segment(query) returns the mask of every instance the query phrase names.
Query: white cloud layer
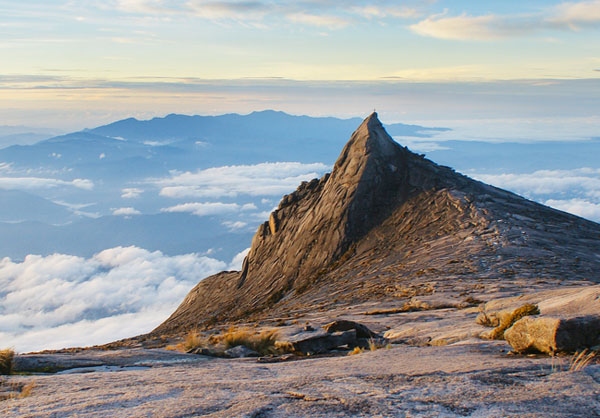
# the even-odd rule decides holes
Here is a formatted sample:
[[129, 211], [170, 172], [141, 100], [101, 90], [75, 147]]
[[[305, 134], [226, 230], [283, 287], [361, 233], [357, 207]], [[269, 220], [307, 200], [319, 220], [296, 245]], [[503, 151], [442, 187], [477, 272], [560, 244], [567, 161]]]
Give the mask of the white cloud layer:
[[471, 16], [464, 13], [458, 16], [446, 16], [447, 12], [430, 16], [416, 23], [409, 26], [412, 31], [420, 35], [449, 40], [471, 40], [478, 41], [493, 40], [517, 37], [533, 33], [550, 30], [562, 30], [577, 31], [587, 27], [597, 27], [600, 22], [600, 0], [568, 2], [546, 8], [535, 14], [522, 14], [504, 15], [490, 14], [478, 16]]
[[263, 163], [255, 165], [226, 166], [207, 169], [194, 172], [176, 173], [169, 178], [160, 179], [153, 182], [161, 188], [160, 194], [166, 197], [177, 198], [198, 197], [203, 198], [234, 197], [240, 195], [262, 196], [260, 195], [279, 196], [294, 190], [300, 182], [310, 180], [321, 176], [329, 167], [322, 163], [306, 164], [294, 162], [278, 162], [276, 163]]
[[130, 199], [137, 198], [143, 193], [143, 190], [138, 188], [123, 188], [121, 191], [121, 197], [126, 199]]
[[600, 169], [594, 168], [581, 168], [572, 170], [540, 170], [532, 173], [514, 174], [476, 174], [472, 176], [485, 182], [529, 196], [552, 194], [568, 193], [574, 195], [580, 194], [590, 196], [596, 192], [600, 191]]
[[13, 347], [19, 352], [104, 343], [150, 331], [169, 316], [189, 291], [201, 279], [226, 268], [227, 264], [221, 261], [196, 254], [191, 254], [169, 257], [157, 251], [151, 252], [135, 247], [118, 247], [102, 251], [88, 259], [68, 255], [56, 254], [44, 257], [29, 254], [22, 262], [14, 262], [8, 258], [0, 259], [0, 340], [3, 346]]
[[132, 207], [121, 207], [123, 208], [118, 208], [113, 210], [112, 214], [116, 216], [126, 216], [139, 215], [142, 213], [139, 211]]
[[446, 17], [438, 15], [431, 16], [417, 23], [410, 26], [410, 29], [420, 35], [443, 39], [456, 40], [489, 40], [500, 39], [512, 36], [521, 35], [531, 30], [531, 26], [522, 24], [518, 24], [509, 19], [494, 15], [476, 16], [463, 15], [452, 17]]
[[[248, 1], [234, 0], [189, 0], [182, 2], [171, 0], [117, 0], [101, 6], [105, 9], [111, 7], [120, 11], [133, 14], [170, 16], [179, 15], [185, 15], [216, 22], [231, 21], [246, 25], [264, 27], [265, 22], [273, 19], [284, 20], [303, 25], [323, 27], [331, 29], [340, 29], [352, 23], [357, 17], [371, 19], [403, 19], [419, 17], [422, 13], [414, 7], [400, 6], [390, 0], [380, 0], [376, 4], [368, 3], [358, 0], [349, 0], [343, 3], [326, 1], [310, 1], [306, 2], [263, 0]], [[411, 1], [412, 5], [422, 7], [422, 2]]]
[[580, 168], [571, 170], [540, 170], [532, 173], [516, 174], [472, 174], [471, 176], [486, 183], [515, 192], [519, 194], [552, 207], [595, 221], [600, 223], [600, 168]]
[[550, 199], [545, 202], [546, 205], [588, 219], [598, 222], [600, 222], [600, 203], [593, 203], [582, 199], [574, 198], [575, 199], [561, 200]]
[[255, 205], [251, 203], [242, 205], [234, 203], [210, 202], [195, 202], [191, 203], [185, 203], [166, 208], [161, 209], [161, 212], [178, 213], [190, 213], [197, 216], [201, 216], [220, 215], [242, 211], [253, 210], [257, 209]]
[[228, 267], [228, 271], [229, 270], [241, 271], [244, 259], [246, 257], [250, 250], [250, 248], [247, 248], [236, 255]]
[[73, 187], [85, 190], [93, 190], [94, 184], [91, 180], [85, 179], [76, 179], [69, 181], [51, 178], [29, 177], [0, 177], [0, 189], [30, 190], [35, 189], [48, 189], [65, 186]]

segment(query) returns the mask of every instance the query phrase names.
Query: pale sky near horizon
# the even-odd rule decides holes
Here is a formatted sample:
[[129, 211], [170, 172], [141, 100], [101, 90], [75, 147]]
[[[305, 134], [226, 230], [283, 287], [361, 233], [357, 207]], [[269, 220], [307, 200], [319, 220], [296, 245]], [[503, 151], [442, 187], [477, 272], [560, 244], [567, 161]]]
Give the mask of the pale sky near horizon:
[[[86, 0], [0, 1], [0, 125], [46, 126], [66, 130], [91, 126], [128, 116], [149, 117], [173, 112], [209, 114], [252, 111], [269, 108], [313, 115], [356, 116], [377, 108], [388, 121], [444, 120], [446, 108], [450, 108], [451, 119], [502, 117], [552, 117], [552, 112], [574, 118], [598, 115], [600, 83], [600, 0], [574, 1], [451, 1], [447, 0], [395, 1], [383, 0], [361, 1], [183, 0]], [[458, 98], [453, 100], [447, 92], [457, 90]], [[489, 99], [482, 108], [481, 96]]]

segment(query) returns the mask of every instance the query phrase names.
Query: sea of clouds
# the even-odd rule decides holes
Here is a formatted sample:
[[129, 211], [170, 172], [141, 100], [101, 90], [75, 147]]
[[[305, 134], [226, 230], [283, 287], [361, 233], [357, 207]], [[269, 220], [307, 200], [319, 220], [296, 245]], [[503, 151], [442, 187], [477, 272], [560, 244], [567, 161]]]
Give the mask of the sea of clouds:
[[150, 331], [168, 317], [198, 281], [221, 270], [239, 268], [246, 252], [235, 257], [231, 264], [198, 254], [167, 256], [158, 251], [152, 252], [136, 247], [117, 247], [102, 251], [90, 258], [59, 254], [46, 256], [28, 255], [23, 262], [14, 262], [9, 258], [0, 259], [0, 346], [13, 348], [20, 352], [76, 346], [100, 344]]
[[530, 173], [479, 174], [475, 173], [471, 174], [474, 178], [501, 188], [506, 189], [551, 207], [583, 217], [596, 222], [600, 222], [600, 168], [593, 168], [585, 167], [571, 170], [540, 170]]

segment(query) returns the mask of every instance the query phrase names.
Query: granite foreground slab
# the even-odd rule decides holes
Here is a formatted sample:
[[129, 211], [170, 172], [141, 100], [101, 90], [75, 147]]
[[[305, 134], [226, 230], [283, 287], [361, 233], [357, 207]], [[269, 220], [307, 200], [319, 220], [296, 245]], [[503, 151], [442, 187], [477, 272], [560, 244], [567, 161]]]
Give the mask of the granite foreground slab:
[[[337, 417], [360, 416], [403, 417], [587, 417], [600, 416], [600, 366], [594, 365], [581, 372], [567, 373], [548, 357], [506, 356], [506, 342], [469, 340], [453, 345], [420, 347], [404, 345], [351, 356], [329, 357], [269, 364], [259, 363], [254, 359], [211, 359], [186, 363], [162, 361], [153, 367], [122, 371], [10, 377], [15, 382], [36, 384], [30, 397], [0, 402], [0, 415], [4, 417], [196, 417]], [[118, 358], [134, 357], [126, 349], [112, 355]]]

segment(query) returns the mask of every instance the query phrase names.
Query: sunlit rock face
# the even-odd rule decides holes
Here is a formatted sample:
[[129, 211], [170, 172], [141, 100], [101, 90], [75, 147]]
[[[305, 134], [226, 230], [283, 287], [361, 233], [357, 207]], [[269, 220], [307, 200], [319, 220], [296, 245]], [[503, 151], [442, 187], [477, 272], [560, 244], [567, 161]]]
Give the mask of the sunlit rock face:
[[434, 279], [440, 287], [456, 286], [459, 281], [472, 281], [474, 286], [495, 286], [500, 281], [509, 281], [518, 278], [531, 281], [560, 277], [575, 280], [600, 281], [597, 273], [600, 262], [600, 225], [535, 203], [516, 195], [471, 179], [412, 152], [391, 139], [374, 112], [355, 131], [339, 156], [331, 173], [300, 185], [294, 193], [283, 197], [278, 207], [257, 230], [241, 272], [224, 272], [204, 280], [191, 291], [176, 312], [154, 331], [160, 333], [180, 332], [206, 323], [303, 311], [338, 304], [393, 298], [397, 288], [407, 284], [424, 287]]

